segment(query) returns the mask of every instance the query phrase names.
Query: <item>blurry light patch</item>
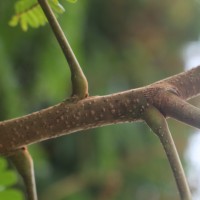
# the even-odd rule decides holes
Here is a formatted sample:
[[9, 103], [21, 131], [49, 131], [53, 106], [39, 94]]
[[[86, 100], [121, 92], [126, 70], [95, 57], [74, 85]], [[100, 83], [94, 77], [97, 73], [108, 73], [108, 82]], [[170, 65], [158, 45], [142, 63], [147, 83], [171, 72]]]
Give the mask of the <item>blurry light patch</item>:
[[[191, 135], [188, 141], [188, 144], [185, 151], [185, 159], [187, 167], [187, 176], [192, 193], [193, 199], [194, 200], [199, 200], [200, 198], [200, 131], [197, 131]], [[185, 70], [188, 70], [197, 66], [200, 65], [200, 38], [199, 40], [192, 42], [188, 43], [183, 50], [182, 54], [185, 65]]]
[[200, 155], [199, 157], [200, 153], [200, 132], [196, 132], [189, 138], [188, 145], [185, 154], [185, 158], [187, 162], [188, 169], [187, 170], [187, 175], [191, 190], [192, 190], [193, 196], [193, 200], [199, 200], [200, 198]]
[[199, 65], [200, 65], [200, 40], [192, 42], [190, 42], [183, 50], [183, 54], [182, 52], [184, 62], [185, 64], [185, 69], [188, 70]]

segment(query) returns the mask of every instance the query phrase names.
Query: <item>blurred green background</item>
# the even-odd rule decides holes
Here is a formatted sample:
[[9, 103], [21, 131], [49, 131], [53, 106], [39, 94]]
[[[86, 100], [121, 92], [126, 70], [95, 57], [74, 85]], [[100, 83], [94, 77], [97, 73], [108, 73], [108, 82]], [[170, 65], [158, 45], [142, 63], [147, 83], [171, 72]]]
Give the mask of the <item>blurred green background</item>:
[[[67, 11], [58, 18], [69, 40], [88, 79], [90, 95], [103, 95], [138, 87], [145, 85], [182, 71], [184, 66], [181, 52], [187, 43], [198, 39], [200, 31], [200, 4], [196, 1], [179, 0], [175, 1], [143, 0], [80, 0], [74, 5], [61, 0]], [[33, 145], [29, 148], [35, 162], [36, 177], [39, 200], [130, 200], [174, 200], [178, 199], [178, 194], [174, 180], [162, 148], [158, 140], [146, 125], [142, 123], [135, 123], [109, 126], [81, 132]], [[70, 74], [67, 64], [55, 39], [48, 25], [35, 30], [29, 29], [26, 33], [21, 31], [20, 27], [12, 28], [8, 26], [8, 22], [14, 11], [13, 7], [15, 1], [0, 1], [0, 121], [24, 115], [55, 104], [70, 96]], [[189, 133], [189, 128], [181, 123], [169, 120], [170, 125], [179, 153], [183, 155]], [[24, 188], [21, 181], [16, 187]]]

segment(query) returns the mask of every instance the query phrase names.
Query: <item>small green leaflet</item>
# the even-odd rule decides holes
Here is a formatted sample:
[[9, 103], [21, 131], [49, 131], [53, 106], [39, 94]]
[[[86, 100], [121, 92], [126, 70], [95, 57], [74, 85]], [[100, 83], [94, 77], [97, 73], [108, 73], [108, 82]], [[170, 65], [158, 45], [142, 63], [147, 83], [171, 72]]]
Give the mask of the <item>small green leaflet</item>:
[[12, 170], [8, 170], [7, 167], [8, 165], [6, 160], [5, 159], [5, 158], [0, 157], [0, 199], [5, 200], [12, 200], [10, 199], [19, 200], [24, 200], [24, 199], [23, 195], [21, 191], [14, 189], [8, 187], [10, 187], [17, 183], [17, 174]]
[[78, 1], [76, 0], [66, 0], [71, 3], [76, 3]]
[[6, 189], [8, 190], [1, 191], [0, 194], [0, 199], [5, 200], [12, 200], [10, 199], [15, 200], [24, 200], [24, 198], [22, 194], [22, 193], [15, 189]]
[[[9, 25], [13, 27], [17, 26], [19, 24], [21, 27], [23, 31], [27, 31], [29, 27], [36, 28], [37, 28], [44, 25], [48, 22], [37, 0], [18, 0], [15, 4], [15, 14], [14, 14], [9, 22]], [[61, 14], [65, 11], [64, 7], [60, 4], [58, 0], [48, 0], [49, 4], [55, 13], [56, 15]], [[71, 3], [74, 3], [78, 0], [65, 0]]]

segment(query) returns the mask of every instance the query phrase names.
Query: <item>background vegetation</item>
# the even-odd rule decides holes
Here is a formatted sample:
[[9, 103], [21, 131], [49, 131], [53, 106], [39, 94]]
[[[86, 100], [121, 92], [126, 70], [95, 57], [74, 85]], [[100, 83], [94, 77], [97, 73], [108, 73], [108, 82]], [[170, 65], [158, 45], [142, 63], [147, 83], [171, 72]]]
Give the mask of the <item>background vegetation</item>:
[[[200, 12], [200, 4], [196, 1], [179, 0], [175, 1], [119, 0], [80, 0], [75, 4], [64, 3], [66, 10], [65, 14], [58, 18], [88, 78], [90, 95], [103, 95], [142, 86], [182, 71], [184, 65], [181, 51], [188, 42], [198, 39], [200, 26], [199, 22]], [[92, 199], [103, 200], [133, 199], [142, 200], [158, 200], [177, 199], [178, 195], [174, 180], [160, 143], [147, 126], [141, 123], [110, 126], [78, 133], [37, 144], [31, 145], [30, 150], [34, 158], [39, 199], [44, 200], [50, 199], [59, 200], [88, 200]], [[13, 28], [8, 26], [8, 22], [13, 13], [13, 1], [1, 1], [0, 7], [0, 120], [5, 120], [26, 114], [55, 104], [63, 100], [70, 95], [70, 76], [65, 59], [48, 25], [36, 30], [30, 29], [25, 33], [19, 27]], [[188, 135], [188, 127], [179, 123], [171, 121], [171, 127], [179, 152], [183, 154]], [[20, 182], [16, 187], [23, 187]]]

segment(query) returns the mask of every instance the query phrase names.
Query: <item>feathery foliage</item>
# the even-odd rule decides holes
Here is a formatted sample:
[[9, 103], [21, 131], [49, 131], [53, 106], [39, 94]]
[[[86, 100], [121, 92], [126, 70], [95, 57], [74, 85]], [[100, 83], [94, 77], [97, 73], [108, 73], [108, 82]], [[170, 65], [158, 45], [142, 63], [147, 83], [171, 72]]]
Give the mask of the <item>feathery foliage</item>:
[[24, 199], [22, 194], [19, 190], [11, 188], [10, 187], [17, 183], [17, 178], [16, 173], [12, 170], [8, 170], [7, 167], [7, 162], [4, 158], [0, 158], [0, 199], [7, 200], [11, 199], [20, 200]]
[[[15, 14], [14, 14], [9, 22], [9, 25], [13, 27], [17, 26], [19, 24], [21, 27], [23, 31], [27, 31], [29, 26], [33, 28], [37, 28], [46, 24], [47, 22], [47, 20], [37, 0], [18, 0], [15, 4]], [[49, 3], [53, 10], [56, 14], [57, 16], [65, 11], [64, 7], [60, 4], [58, 0], [49, 0]], [[75, 0], [66, 0], [71, 3], [75, 3], [77, 1]]]

